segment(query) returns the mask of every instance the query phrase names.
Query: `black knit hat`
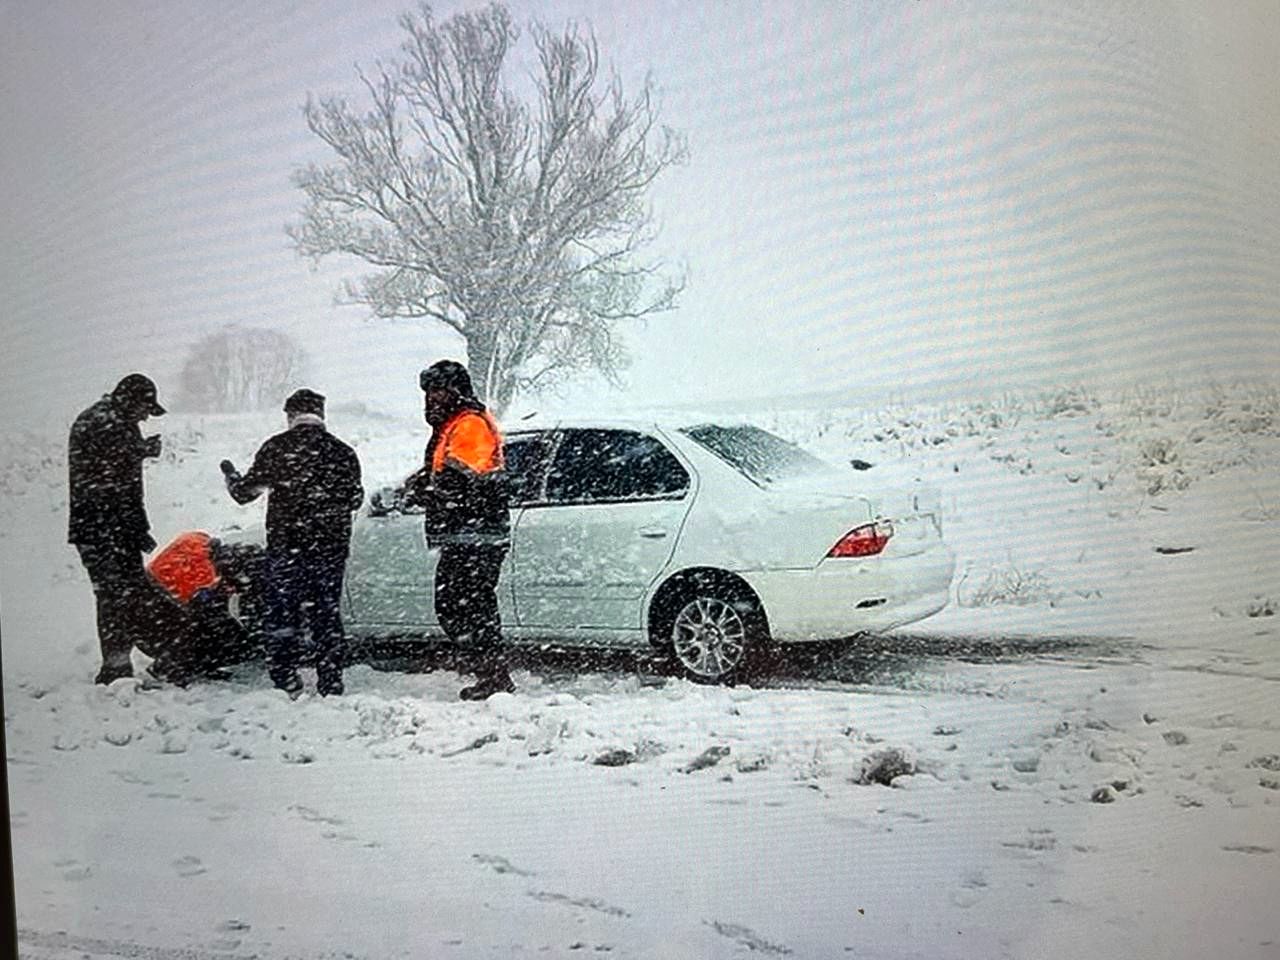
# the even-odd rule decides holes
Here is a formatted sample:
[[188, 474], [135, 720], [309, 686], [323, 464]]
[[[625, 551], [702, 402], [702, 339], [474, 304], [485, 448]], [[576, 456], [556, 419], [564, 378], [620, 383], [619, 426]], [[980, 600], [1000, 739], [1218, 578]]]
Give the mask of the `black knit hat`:
[[287, 398], [283, 407], [285, 414], [308, 414], [324, 418], [325, 408], [325, 397], [317, 392], [304, 388], [296, 391]]
[[425, 392], [434, 388], [443, 388], [453, 390], [461, 397], [475, 399], [474, 388], [467, 368], [459, 362], [451, 360], [440, 360], [420, 372], [420, 387]]

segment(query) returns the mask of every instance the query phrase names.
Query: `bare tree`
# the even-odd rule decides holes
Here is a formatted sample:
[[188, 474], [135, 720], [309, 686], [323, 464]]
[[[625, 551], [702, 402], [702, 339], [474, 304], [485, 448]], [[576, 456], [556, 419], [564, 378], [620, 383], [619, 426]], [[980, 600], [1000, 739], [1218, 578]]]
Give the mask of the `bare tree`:
[[300, 385], [308, 364], [307, 354], [290, 336], [277, 330], [231, 326], [203, 338], [191, 347], [180, 377], [179, 406], [183, 409], [205, 412], [231, 412], [264, 409], [280, 403], [288, 392]]
[[447, 325], [463, 336], [476, 385], [493, 407], [503, 410], [517, 392], [548, 384], [589, 366], [615, 381], [626, 356], [615, 331], [620, 322], [671, 309], [685, 279], [639, 256], [653, 239], [653, 219], [645, 198], [654, 178], [686, 155], [683, 137], [660, 124], [650, 78], [635, 97], [626, 98], [616, 72], [602, 78], [596, 37], [572, 24], [557, 34], [535, 23], [531, 31], [538, 62], [529, 98], [520, 98], [503, 73], [519, 33], [506, 6], [495, 4], [436, 23], [428, 6], [399, 18], [406, 35], [399, 60], [380, 65], [372, 76], [358, 70], [372, 107], [359, 113], [343, 98], [308, 99], [304, 112], [309, 128], [335, 151], [338, 162], [295, 170], [294, 182], [308, 197], [301, 221], [287, 227], [298, 252], [315, 260], [333, 254], [351, 254], [378, 269], [343, 286], [340, 301], [367, 305], [378, 318], [422, 318]]

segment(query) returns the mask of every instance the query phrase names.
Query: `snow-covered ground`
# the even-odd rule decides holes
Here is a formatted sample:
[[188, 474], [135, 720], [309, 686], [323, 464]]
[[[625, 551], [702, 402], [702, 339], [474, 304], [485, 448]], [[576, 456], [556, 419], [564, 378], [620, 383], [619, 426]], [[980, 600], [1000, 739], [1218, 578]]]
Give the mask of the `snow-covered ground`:
[[[1280, 954], [1280, 632], [1280, 387], [1258, 384], [1097, 394], [1078, 389], [896, 410], [757, 410], [750, 418], [835, 460], [867, 459], [875, 472], [919, 476], [943, 491], [945, 532], [960, 561], [952, 605], [936, 617], [831, 660], [795, 653], [760, 687], [702, 688], [665, 675], [642, 657], [526, 654], [515, 693], [476, 705], [457, 702], [457, 672], [350, 668], [346, 697], [289, 702], [250, 664], [228, 682], [188, 688], [90, 685], [97, 658], [90, 589], [65, 538], [64, 437], [25, 434], [0, 438], [0, 581], [12, 823], [23, 956], [180, 958], [604, 956], [617, 957], [1274, 957]], [[216, 530], [257, 517], [226, 498], [216, 464], [225, 455], [243, 463], [280, 418], [169, 418], [159, 422], [167, 453], [147, 469], [148, 499], [157, 539], [194, 527]], [[359, 410], [337, 411], [330, 426], [359, 450], [369, 489], [403, 475], [421, 453], [419, 427]], [[889, 757], [911, 770], [883, 786], [862, 775]]]

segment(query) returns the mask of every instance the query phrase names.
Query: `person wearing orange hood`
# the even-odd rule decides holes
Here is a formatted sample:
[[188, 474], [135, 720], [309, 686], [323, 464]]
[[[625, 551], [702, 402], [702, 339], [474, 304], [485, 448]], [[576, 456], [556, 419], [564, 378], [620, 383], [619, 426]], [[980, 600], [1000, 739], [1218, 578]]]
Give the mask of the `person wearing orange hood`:
[[223, 577], [220, 564], [230, 549], [204, 531], [193, 531], [180, 534], [151, 558], [146, 569], [155, 590], [150, 599], [149, 633], [153, 642], [142, 650], [153, 655], [154, 661], [149, 670], [153, 677], [183, 685], [196, 678], [219, 676], [220, 668], [252, 657], [256, 651], [248, 631], [230, 615], [227, 605], [234, 587]]

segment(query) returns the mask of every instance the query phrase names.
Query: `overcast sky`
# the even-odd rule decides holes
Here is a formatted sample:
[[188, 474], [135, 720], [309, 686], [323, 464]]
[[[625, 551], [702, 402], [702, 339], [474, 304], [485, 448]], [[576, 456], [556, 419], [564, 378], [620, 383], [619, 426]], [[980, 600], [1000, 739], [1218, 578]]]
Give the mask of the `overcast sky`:
[[[585, 384], [564, 399], [587, 404], [799, 393], [847, 387], [903, 395], [937, 383], [985, 390], [1032, 381], [1271, 372], [1280, 362], [1280, 22], [1273, 2], [931, 2], [729, 3], [561, 1], [512, 4], [518, 20], [588, 20], [629, 89], [650, 70], [662, 94], [662, 119], [688, 134], [691, 161], [667, 174], [652, 193], [662, 255], [688, 266], [690, 283], [678, 310], [634, 331], [628, 391], [618, 398]], [[30, 420], [69, 416], [130, 369], [150, 371], [169, 393], [189, 344], [228, 323], [282, 327], [305, 341], [316, 362], [314, 385], [329, 394], [414, 413], [416, 368], [461, 347], [439, 330], [367, 320], [361, 308], [333, 306], [334, 286], [353, 266], [313, 270], [290, 249], [283, 229], [302, 204], [288, 177], [297, 164], [328, 158], [300, 116], [307, 93], [360, 93], [354, 67], [395, 55], [404, 0], [320, 3], [42, 2], [0, 0], [0, 268], [6, 328], [0, 400]], [[440, 18], [467, 5], [437, 3]]]

